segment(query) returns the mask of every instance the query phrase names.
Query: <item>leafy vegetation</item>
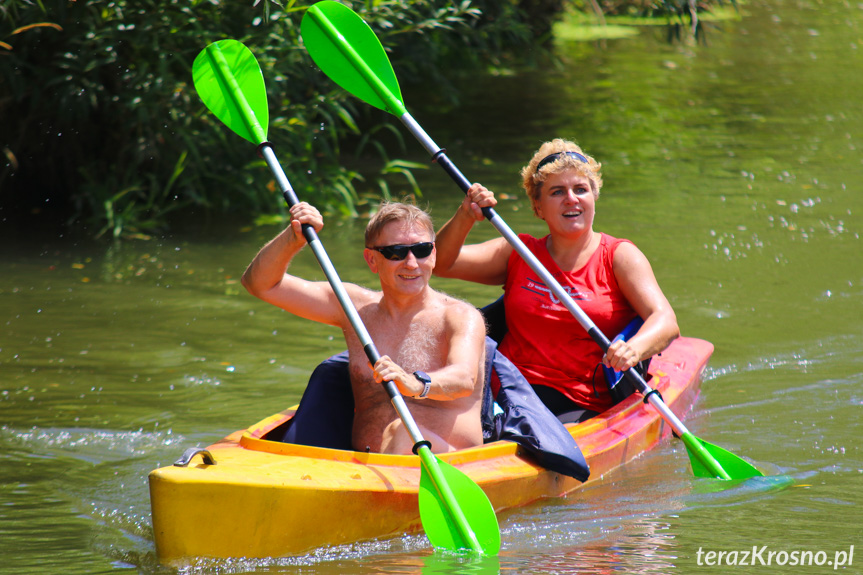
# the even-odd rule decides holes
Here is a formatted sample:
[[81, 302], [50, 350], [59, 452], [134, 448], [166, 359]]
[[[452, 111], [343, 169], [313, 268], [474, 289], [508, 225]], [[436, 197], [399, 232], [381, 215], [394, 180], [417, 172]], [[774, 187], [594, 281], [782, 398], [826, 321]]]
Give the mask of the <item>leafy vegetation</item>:
[[[0, 115], [0, 142], [7, 162], [0, 174], [3, 205], [15, 208], [57, 205], [93, 235], [119, 236], [152, 232], [166, 225], [172, 212], [186, 212], [192, 207], [208, 212], [271, 213], [285, 208], [261, 161], [205, 110], [190, 83], [191, 63], [208, 42], [229, 37], [241, 40], [256, 54], [265, 76], [272, 119], [268, 133], [299, 197], [313, 197], [322, 209], [356, 214], [365, 197], [390, 193], [390, 186], [403, 184], [407, 191], [419, 192], [410, 170], [418, 167], [389, 157], [373, 138], [385, 128], [363, 108], [360, 112], [351, 100], [316, 69], [302, 47], [298, 26], [308, 2], [249, 2], [135, 0], [51, 1], [12, 0], [2, 3], [0, 38]], [[440, 74], [436, 65], [466, 44], [488, 50], [511, 46], [495, 36], [514, 33], [501, 22], [491, 22], [483, 32], [478, 9], [467, 3], [437, 2], [367, 2], [355, 7], [390, 45], [410, 47], [399, 52], [400, 73], [416, 76], [422, 73]], [[353, 134], [361, 153], [378, 152], [373, 161], [355, 162], [364, 169], [347, 170], [342, 141]]]
[[[728, 10], [737, 10], [739, 0], [576, 0], [573, 4], [574, 10], [569, 12], [569, 22], [581, 20], [587, 15], [592, 15], [604, 27], [610, 29], [605, 37], [621, 37], [632, 34], [625, 27], [634, 25], [657, 24], [667, 25], [670, 41], [688, 40], [699, 41], [705, 38], [705, 22], [732, 17]], [[569, 32], [570, 39], [604, 36], [596, 30]]]
[[[300, 20], [311, 1], [281, 0], [6, 0], [0, 3], [0, 144], [0, 208], [9, 213], [55, 208], [73, 225], [96, 237], [143, 237], [169, 225], [170, 218], [194, 214], [284, 214], [284, 204], [262, 160], [207, 112], [195, 93], [190, 76], [192, 61], [208, 42], [234, 37], [253, 49], [266, 79], [271, 118], [268, 134], [299, 198], [312, 198], [322, 210], [354, 215], [368, 208], [371, 198], [420, 192], [412, 171], [422, 167], [390, 156], [404, 149], [401, 132], [392, 126], [391, 119], [358, 104], [321, 74], [304, 51], [299, 32]], [[524, 49], [546, 43], [564, 0], [368, 0], [351, 3], [391, 51], [399, 80], [434, 85], [454, 99], [458, 92], [449, 81], [449, 70], [499, 65], [538, 51]]]

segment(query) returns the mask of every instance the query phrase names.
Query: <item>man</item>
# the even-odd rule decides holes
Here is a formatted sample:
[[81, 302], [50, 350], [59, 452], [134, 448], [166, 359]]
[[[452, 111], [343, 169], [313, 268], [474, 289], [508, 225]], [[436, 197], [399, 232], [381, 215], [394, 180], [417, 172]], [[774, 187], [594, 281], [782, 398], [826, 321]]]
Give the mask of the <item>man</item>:
[[352, 439], [354, 450], [408, 454], [414, 444], [398, 417], [381, 382], [393, 381], [402, 393], [421, 432], [438, 453], [483, 444], [480, 417], [484, 371], [485, 327], [482, 317], [473, 306], [431, 289], [429, 282], [436, 258], [434, 227], [428, 215], [416, 206], [400, 203], [384, 203], [366, 227], [364, 258], [372, 272], [379, 276], [381, 292], [346, 283], [345, 288], [382, 357], [372, 368], [330, 284], [308, 281], [286, 273], [292, 259], [306, 243], [300, 227], [309, 223], [317, 232], [324, 226], [320, 213], [306, 202], [291, 207], [291, 224], [260, 250], [243, 275], [242, 283], [250, 293], [297, 316], [342, 328], [348, 346], [351, 380], [355, 404]]

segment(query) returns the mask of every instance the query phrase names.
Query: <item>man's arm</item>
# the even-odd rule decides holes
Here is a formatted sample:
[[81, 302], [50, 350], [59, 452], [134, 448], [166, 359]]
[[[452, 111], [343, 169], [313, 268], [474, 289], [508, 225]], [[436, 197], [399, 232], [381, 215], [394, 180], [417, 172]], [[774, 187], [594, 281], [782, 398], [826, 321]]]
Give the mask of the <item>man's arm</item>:
[[[431, 386], [426, 398], [444, 401], [455, 400], [472, 395], [483, 382], [485, 347], [485, 324], [480, 313], [472, 306], [461, 301], [454, 305], [449, 305], [445, 314], [446, 330], [448, 335], [446, 359], [443, 367], [427, 372], [431, 379]], [[425, 387], [412, 373], [408, 373], [388, 356], [383, 356], [374, 366], [375, 381], [393, 380], [401, 393], [407, 397], [417, 397]]]
[[318, 232], [323, 226], [323, 219], [317, 209], [302, 201], [290, 208], [291, 220], [289, 226], [263, 247], [249, 265], [242, 277], [242, 285], [253, 295], [300, 317], [335, 326], [341, 326], [344, 315], [332, 289], [327, 282], [311, 282], [286, 273], [293, 258], [307, 243], [302, 233], [302, 224], [309, 224]]

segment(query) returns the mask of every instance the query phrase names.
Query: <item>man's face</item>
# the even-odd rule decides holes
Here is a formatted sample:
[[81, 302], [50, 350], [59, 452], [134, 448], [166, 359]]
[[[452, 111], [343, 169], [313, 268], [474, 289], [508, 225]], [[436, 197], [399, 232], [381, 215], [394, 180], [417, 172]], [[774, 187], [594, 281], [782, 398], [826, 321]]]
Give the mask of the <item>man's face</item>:
[[[364, 256], [372, 272], [380, 275], [381, 289], [386, 293], [390, 290], [404, 294], [419, 293], [427, 287], [436, 261], [436, 253], [434, 248], [427, 257], [418, 258], [412, 251], [408, 250], [406, 257], [401, 260], [394, 260], [388, 259], [380, 252], [366, 248], [364, 252]], [[421, 225], [395, 221], [385, 225], [371, 247], [378, 247], [398, 245], [409, 245], [431, 241], [431, 234]]]

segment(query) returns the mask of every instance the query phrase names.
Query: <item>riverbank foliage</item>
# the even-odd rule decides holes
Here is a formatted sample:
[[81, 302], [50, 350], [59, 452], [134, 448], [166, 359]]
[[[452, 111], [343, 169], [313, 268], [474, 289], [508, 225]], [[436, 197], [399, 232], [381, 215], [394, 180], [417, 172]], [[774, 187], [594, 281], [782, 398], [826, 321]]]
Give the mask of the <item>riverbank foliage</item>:
[[[393, 127], [392, 119], [361, 105], [330, 82], [312, 63], [298, 34], [302, 15], [312, 2], [283, 0], [8, 0], [0, 5], [0, 167], [0, 207], [5, 213], [54, 211], [63, 214], [66, 222], [92, 236], [141, 237], [167, 226], [173, 217], [227, 213], [243, 215], [284, 213], [284, 204], [262, 160], [206, 110], [191, 85], [190, 71], [194, 58], [207, 43], [225, 38], [239, 39], [256, 54], [266, 80], [271, 119], [268, 134], [299, 198], [311, 199], [323, 211], [358, 214], [372, 198], [407, 192], [420, 193], [411, 171], [421, 167], [389, 156], [400, 153], [401, 131]], [[548, 42], [553, 20], [563, 7], [563, 0], [386, 0], [351, 3], [389, 49], [397, 75], [404, 82], [418, 82], [458, 92], [447, 81], [447, 70], [494, 65]]]

